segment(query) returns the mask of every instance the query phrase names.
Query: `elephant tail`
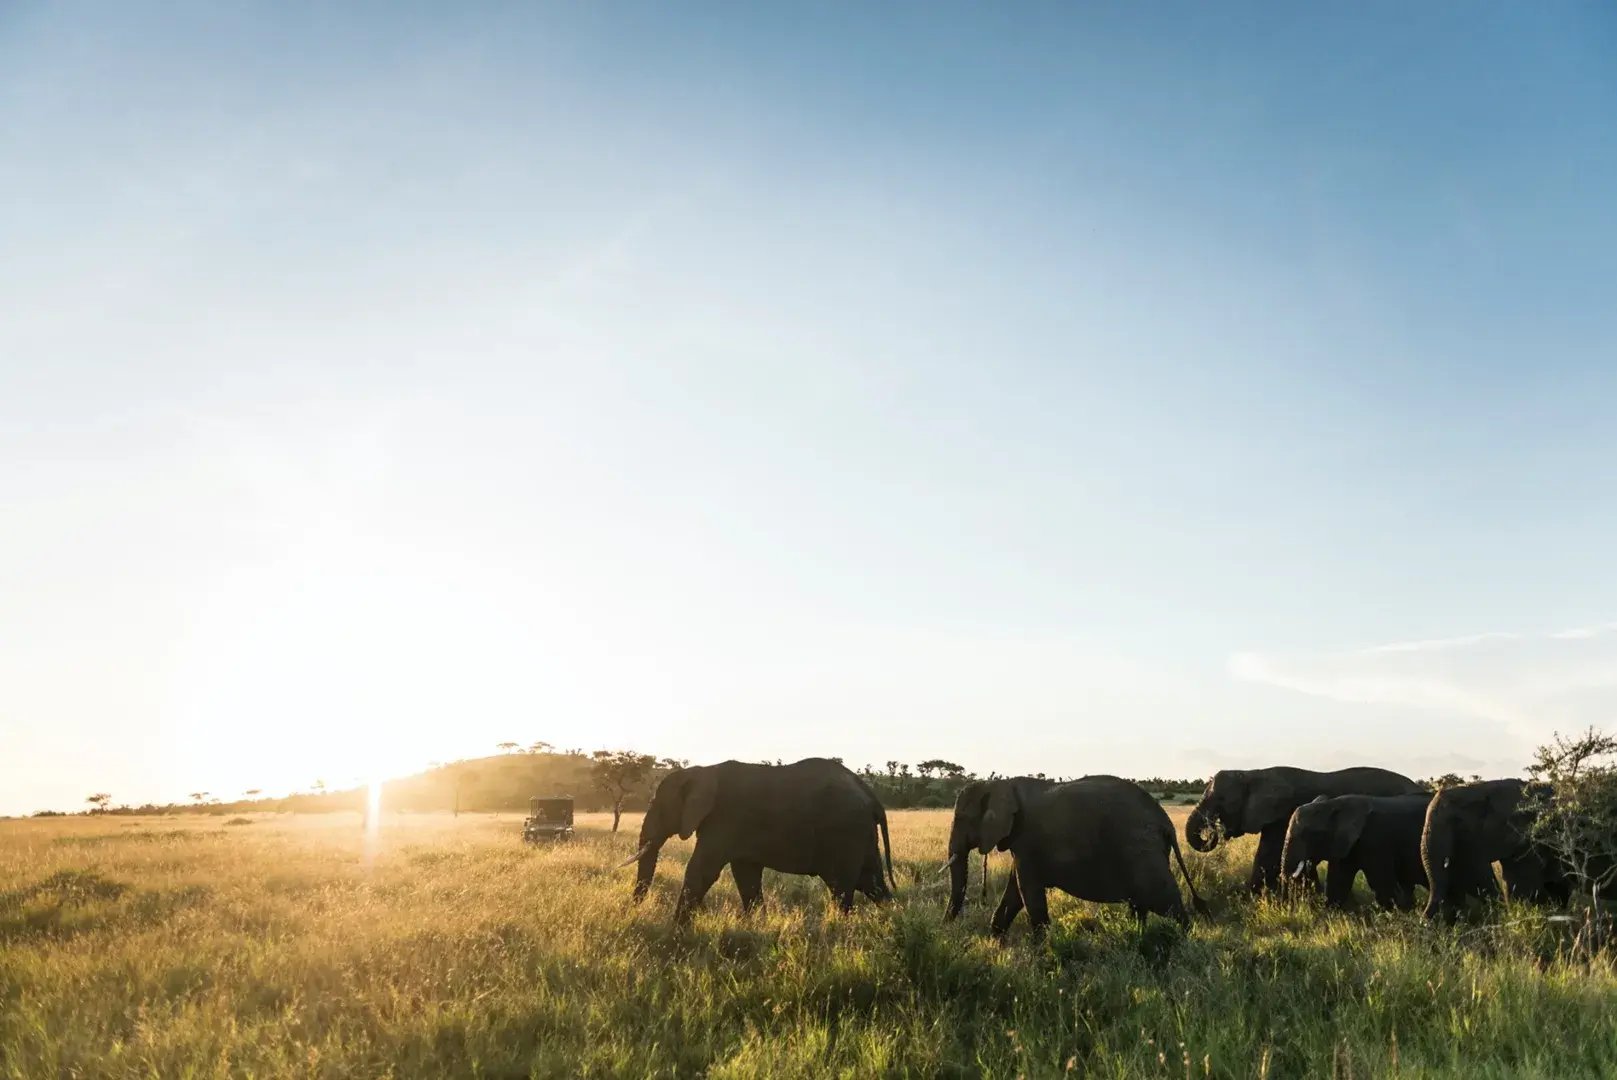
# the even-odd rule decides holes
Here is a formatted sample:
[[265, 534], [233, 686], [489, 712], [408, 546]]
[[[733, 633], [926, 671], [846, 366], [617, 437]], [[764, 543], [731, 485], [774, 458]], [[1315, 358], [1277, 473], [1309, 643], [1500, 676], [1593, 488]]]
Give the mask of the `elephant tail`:
[[890, 842], [887, 816], [884, 807], [877, 806], [877, 820], [882, 841], [886, 871], [892, 889], [896, 893], [898, 888], [898, 884], [892, 867]]
[[1172, 850], [1191, 897], [1193, 910], [1200, 916], [1207, 918], [1211, 916], [1211, 911], [1207, 904], [1198, 895], [1184, 859], [1176, 836], [1170, 833], [1170, 842]]

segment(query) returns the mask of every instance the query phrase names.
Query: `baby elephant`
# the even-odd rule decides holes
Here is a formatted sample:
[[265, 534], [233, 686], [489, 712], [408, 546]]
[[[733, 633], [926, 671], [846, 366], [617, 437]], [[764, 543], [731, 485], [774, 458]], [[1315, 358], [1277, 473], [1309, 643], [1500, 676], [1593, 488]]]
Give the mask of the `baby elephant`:
[[1292, 877], [1310, 877], [1319, 862], [1330, 864], [1325, 896], [1328, 907], [1349, 907], [1355, 877], [1362, 870], [1379, 906], [1409, 911], [1414, 905], [1414, 887], [1425, 885], [1426, 875], [1421, 859], [1421, 837], [1430, 795], [1424, 793], [1393, 796], [1344, 795], [1333, 797], [1321, 796], [1293, 811], [1285, 836], [1282, 865]]
[[1002, 935], [1025, 905], [1036, 933], [1049, 924], [1045, 889], [1055, 886], [1084, 901], [1127, 902], [1143, 926], [1148, 913], [1155, 912], [1188, 927], [1189, 921], [1168, 857], [1176, 859], [1198, 914], [1208, 911], [1191, 884], [1169, 816], [1151, 795], [1130, 781], [1102, 774], [1060, 784], [1028, 777], [972, 782], [960, 792], [955, 805], [946, 866], [953, 876], [946, 918], [956, 918], [963, 904], [970, 851], [1010, 850], [1014, 859], [1013, 873], [990, 925], [994, 935]]

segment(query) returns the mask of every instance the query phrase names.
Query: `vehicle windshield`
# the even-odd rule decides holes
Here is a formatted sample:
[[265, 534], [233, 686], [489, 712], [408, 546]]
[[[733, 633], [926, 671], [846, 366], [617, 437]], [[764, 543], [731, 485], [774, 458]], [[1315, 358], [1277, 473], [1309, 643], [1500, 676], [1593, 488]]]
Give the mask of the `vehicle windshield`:
[[533, 800], [531, 804], [531, 812], [533, 817], [545, 822], [562, 823], [570, 822], [572, 814], [572, 801], [565, 799], [551, 799], [549, 800]]

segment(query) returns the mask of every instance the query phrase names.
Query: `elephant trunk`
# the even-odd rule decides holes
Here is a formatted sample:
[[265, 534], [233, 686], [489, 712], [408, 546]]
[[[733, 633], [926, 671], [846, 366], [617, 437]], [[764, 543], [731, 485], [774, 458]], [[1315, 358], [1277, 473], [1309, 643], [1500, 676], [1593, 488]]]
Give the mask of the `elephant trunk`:
[[648, 892], [652, 883], [660, 852], [661, 842], [651, 842], [642, 846], [642, 852], [638, 861], [636, 879], [632, 899], [637, 903], [643, 899]]
[[1187, 842], [1192, 849], [1200, 853], [1211, 852], [1219, 843], [1219, 831], [1214, 827], [1216, 820], [1203, 802], [1198, 804], [1187, 818], [1185, 825], [1185, 835]]
[[1307, 845], [1298, 838], [1294, 830], [1288, 828], [1283, 845], [1281, 857], [1281, 872], [1283, 877], [1301, 877], [1311, 868], [1314, 861], [1306, 849]]
[[957, 917], [962, 909], [967, 885], [968, 867], [971, 860], [970, 849], [953, 853], [949, 866], [951, 886], [949, 903], [944, 918], [951, 920]]

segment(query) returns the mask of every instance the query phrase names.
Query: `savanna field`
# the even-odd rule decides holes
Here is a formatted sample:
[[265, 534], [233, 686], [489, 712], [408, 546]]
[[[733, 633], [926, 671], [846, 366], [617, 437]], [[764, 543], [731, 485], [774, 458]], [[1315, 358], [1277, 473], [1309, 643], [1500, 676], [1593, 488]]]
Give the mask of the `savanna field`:
[[[988, 939], [974, 860], [970, 907], [957, 924], [942, 923], [945, 883], [935, 877], [950, 819], [947, 810], [892, 813], [899, 900], [838, 916], [819, 882], [766, 873], [766, 907], [744, 918], [727, 875], [688, 929], [669, 921], [688, 843], [670, 842], [647, 903], [630, 905], [631, 871], [610, 869], [633, 850], [637, 816], [611, 836], [609, 815], [581, 815], [573, 844], [525, 848], [516, 815], [389, 815], [369, 845], [355, 815], [96, 817], [0, 822], [0, 1074], [6, 1077], [823, 1076], [1596, 1076], [1617, 1074], [1617, 975], [1606, 961], [1574, 965], [1558, 959], [1556, 928], [1534, 910], [1507, 907], [1454, 930], [1422, 925], [1415, 914], [1325, 915], [1301, 903], [1248, 901], [1236, 891], [1251, 857], [1251, 838], [1187, 860], [1215, 914], [1186, 936], [1155, 918], [1142, 937], [1126, 910], [1085, 904], [1052, 892], [1052, 933], [1036, 943], [1019, 920], [1003, 945]], [[1010, 864], [994, 858], [994, 900]]]

